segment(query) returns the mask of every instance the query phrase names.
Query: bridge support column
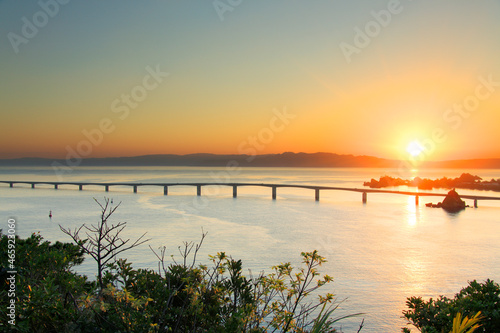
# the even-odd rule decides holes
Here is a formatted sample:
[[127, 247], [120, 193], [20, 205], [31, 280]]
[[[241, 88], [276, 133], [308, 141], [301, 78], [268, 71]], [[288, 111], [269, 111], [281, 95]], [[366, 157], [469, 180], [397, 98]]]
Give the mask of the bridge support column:
[[197, 185], [197, 196], [201, 196], [201, 185]]
[[367, 203], [367, 192], [363, 192], [362, 195], [362, 201], [364, 204]]
[[168, 195], [168, 186], [164, 186], [164, 191], [163, 191], [165, 196]]
[[272, 186], [272, 199], [275, 200], [276, 200], [276, 186]]
[[236, 198], [237, 196], [237, 186], [235, 185], [233, 185], [233, 198]]
[[478, 200], [476, 199], [474, 199], [474, 208], [478, 208]]
[[105, 191], [108, 192], [109, 192], [109, 185], [105, 185]]
[[133, 188], [133, 192], [136, 193], [137, 193], [137, 185], [134, 185]]
[[82, 191], [83, 187], [83, 185], [79, 185], [79, 190]]
[[319, 189], [315, 189], [315, 201], [319, 201], [320, 197], [320, 191]]
[[35, 187], [35, 183], [32, 183], [31, 185], [31, 189], [32, 187], [34, 189]]
[[415, 199], [415, 203], [418, 207], [419, 203], [419, 196], [416, 196]]
[[15, 183], [10, 183], [10, 188], [13, 188], [13, 184]]
[[54, 189], [58, 189], [58, 184], [54, 184]]

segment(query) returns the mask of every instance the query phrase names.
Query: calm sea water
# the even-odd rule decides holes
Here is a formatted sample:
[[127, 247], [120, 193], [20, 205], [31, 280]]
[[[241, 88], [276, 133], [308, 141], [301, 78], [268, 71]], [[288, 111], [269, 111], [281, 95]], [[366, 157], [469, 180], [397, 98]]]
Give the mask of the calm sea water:
[[[2, 184], [0, 188], [0, 228], [6, 229], [7, 219], [14, 216], [17, 221], [17, 232], [22, 238], [38, 230], [46, 240], [70, 241], [59, 229], [59, 225], [73, 227], [98, 221], [99, 208], [92, 198], [101, 200], [106, 196], [122, 204], [113, 217], [115, 221], [127, 221], [126, 237], [135, 238], [146, 232], [152, 248], [167, 245], [167, 253], [175, 255], [183, 241], [199, 241], [202, 231], [209, 232], [197, 259], [208, 264], [208, 255], [223, 251], [244, 262], [244, 267], [256, 275], [262, 271], [269, 272], [271, 266], [284, 262], [300, 263], [300, 252], [316, 250], [329, 260], [320, 271], [334, 277], [334, 282], [323, 288], [323, 292], [333, 292], [342, 304], [338, 314], [364, 312], [364, 317], [344, 321], [342, 326], [345, 332], [356, 332], [361, 318], [365, 318], [364, 332], [398, 332], [405, 322], [401, 317], [407, 296], [418, 295], [425, 297], [452, 296], [471, 280], [500, 279], [500, 201], [480, 201], [478, 209], [470, 208], [458, 214], [449, 214], [441, 210], [424, 207], [426, 202], [438, 202], [440, 198], [420, 198], [420, 205], [416, 207], [414, 197], [390, 194], [368, 194], [368, 203], [363, 205], [360, 193], [340, 191], [321, 191], [321, 202], [314, 202], [314, 190], [278, 189], [277, 201], [271, 200], [271, 188], [238, 187], [238, 198], [232, 198], [232, 187], [204, 187], [202, 197], [196, 197], [196, 187], [171, 187], [166, 197], [161, 187], [141, 187], [136, 195], [129, 186], [112, 188], [107, 194], [102, 187], [86, 187], [81, 192], [74, 186], [63, 186], [56, 190], [48, 186], [31, 187], [18, 185], [12, 189]], [[325, 185], [362, 188], [362, 182], [385, 175], [400, 176], [393, 170], [370, 169], [248, 168], [235, 172], [220, 168], [194, 168], [146, 167], [142, 168], [77, 168], [64, 177], [64, 181], [120, 182], [242, 182]], [[59, 181], [51, 168], [0, 168], [0, 180]], [[137, 267], [157, 268], [157, 259], [146, 244], [124, 254]], [[427, 170], [413, 174], [423, 177], [459, 177], [461, 170]], [[500, 170], [466, 170], [487, 179], [500, 177]], [[95, 277], [95, 265], [89, 258], [77, 271]], [[500, 196], [499, 193], [459, 190], [460, 194]], [[52, 210], [52, 220], [47, 216]]]

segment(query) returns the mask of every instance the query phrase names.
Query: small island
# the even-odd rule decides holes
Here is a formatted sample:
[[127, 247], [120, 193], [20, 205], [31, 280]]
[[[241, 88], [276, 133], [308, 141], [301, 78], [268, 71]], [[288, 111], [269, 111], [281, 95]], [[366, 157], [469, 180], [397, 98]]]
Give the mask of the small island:
[[427, 203], [426, 205], [427, 207], [436, 208], [442, 208], [448, 212], [454, 213], [462, 210], [469, 206], [465, 204], [465, 202], [461, 199], [459, 194], [454, 189], [450, 191], [449, 191], [447, 195], [443, 201], [438, 203], [438, 204]]
[[425, 178], [416, 177], [412, 180], [406, 180], [399, 178], [395, 178], [388, 176], [384, 176], [377, 180], [373, 179], [369, 182], [364, 182], [363, 185], [372, 188], [378, 188], [402, 186], [415, 187], [422, 190], [431, 190], [435, 188], [448, 189], [465, 189], [484, 190], [500, 192], [500, 179], [492, 179], [489, 181], [483, 181], [481, 177], [467, 173], [463, 173], [459, 178], [452, 178], [442, 177], [444, 178], [434, 180]]

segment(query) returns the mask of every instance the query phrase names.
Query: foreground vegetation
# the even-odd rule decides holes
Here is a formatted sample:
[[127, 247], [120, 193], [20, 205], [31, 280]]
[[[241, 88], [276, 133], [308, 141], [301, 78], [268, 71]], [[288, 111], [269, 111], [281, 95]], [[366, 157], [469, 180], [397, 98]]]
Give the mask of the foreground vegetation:
[[[63, 232], [71, 236], [75, 244], [57, 242], [53, 244], [44, 240], [40, 234], [33, 234], [26, 239], [16, 238], [16, 302], [15, 327], [2, 318], [0, 330], [26, 332], [303, 332], [336, 332], [333, 326], [340, 318], [332, 318], [335, 308], [333, 294], [318, 295], [317, 289], [333, 280], [327, 275], [321, 276], [317, 269], [326, 261], [315, 251], [301, 254], [303, 266], [297, 269], [286, 263], [275, 266], [271, 274], [250, 278], [243, 276], [242, 260], [236, 260], [222, 252], [210, 257], [211, 265], [199, 265], [196, 261], [196, 256], [206, 234], [202, 234], [199, 244], [186, 243], [180, 248], [181, 258], [168, 263], [165, 259], [166, 249], [162, 248], [157, 255], [159, 263], [159, 270], [135, 269], [124, 259], [117, 259], [115, 254], [145, 242], [142, 237], [134, 242], [121, 238], [120, 234], [126, 223], [110, 224], [108, 219], [117, 207], [112, 207], [107, 199], [101, 205], [101, 221], [95, 225], [81, 227], [74, 230], [61, 228]], [[1, 277], [0, 306], [3, 310], [8, 306], [10, 282], [6, 278], [8, 269], [7, 236], [0, 233], [0, 263]], [[86, 254], [90, 255], [97, 264], [97, 281], [89, 281], [86, 277], [73, 272], [72, 268], [82, 263]]]
[[[473, 331], [461, 331], [455, 330], [454, 319], [464, 316], [470, 318], [475, 318], [479, 319], [479, 326], [473, 332], [484, 332], [487, 333], [500, 332], [500, 285], [488, 279], [484, 282], [480, 283], [475, 280], [470, 282], [468, 286], [464, 288], [451, 299], [443, 296], [425, 301], [420, 297], [412, 297], [408, 298], [407, 303], [408, 310], [403, 311], [404, 317], [414, 326], [422, 332], [432, 333], [451, 332], [471, 332]], [[409, 328], [404, 328], [402, 332], [410, 332]]]
[[[53, 244], [43, 240], [42, 235], [34, 234], [26, 239], [17, 239], [16, 326], [10, 326], [3, 317], [0, 330], [26, 332], [249, 332], [281, 331], [306, 332], [335, 332], [331, 327], [334, 321], [324, 315], [329, 313], [327, 305], [334, 299], [331, 294], [322, 295], [314, 304], [306, 301], [311, 292], [332, 280], [329, 276], [319, 277], [317, 269], [325, 260], [315, 252], [301, 254], [305, 266], [296, 271], [288, 263], [276, 266], [271, 274], [252, 279], [242, 276], [242, 262], [220, 253], [213, 257], [211, 266], [188, 264], [184, 261], [163, 266], [159, 272], [145, 269], [134, 269], [131, 264], [122, 259], [107, 265], [103, 275], [104, 289], [99, 289], [99, 283], [90, 281], [84, 276], [72, 272], [71, 268], [83, 261], [83, 252], [78, 245], [57, 242]], [[0, 293], [0, 306], [4, 309], [8, 306], [6, 270], [2, 270], [2, 287]], [[2, 235], [1, 248], [3, 268], [6, 261], [4, 249], [7, 235]], [[322, 309], [322, 315], [317, 318], [309, 318], [315, 309]], [[314, 324], [323, 329], [314, 330]]]
[[[0, 305], [2, 316], [0, 323], [0, 332], [263, 332], [337, 332], [334, 327], [338, 321], [353, 316], [333, 317], [338, 305], [331, 294], [320, 295], [317, 290], [333, 280], [327, 275], [321, 276], [318, 269], [325, 261], [316, 251], [301, 253], [303, 266], [294, 269], [289, 262], [272, 267], [272, 273], [255, 277], [244, 277], [242, 262], [222, 253], [211, 256], [209, 265], [198, 264], [196, 257], [206, 235], [203, 232], [199, 244], [185, 242], [179, 249], [181, 259], [166, 262], [166, 247], [154, 253], [158, 259], [158, 270], [136, 269], [124, 259], [117, 259], [117, 254], [146, 242], [143, 235], [133, 242], [120, 236], [127, 223], [110, 224], [108, 220], [115, 210], [107, 199], [101, 206], [101, 219], [96, 225], [82, 226], [74, 230], [60, 228], [64, 233], [70, 236], [74, 243], [48, 242], [38, 233], [25, 239], [15, 238], [15, 326], [9, 323], [4, 309], [8, 308], [13, 288], [9, 275], [9, 235], [0, 233]], [[472, 281], [452, 299], [441, 297], [425, 301], [419, 297], [408, 297], [407, 308], [403, 313], [408, 322], [422, 332], [500, 332], [500, 287], [495, 282], [488, 280], [483, 283]], [[74, 273], [73, 268], [82, 263], [86, 254], [93, 258], [97, 266], [96, 281], [89, 281], [87, 277]], [[402, 332], [410, 332], [409, 328], [403, 328]], [[364, 326], [362, 321], [357, 332]]]

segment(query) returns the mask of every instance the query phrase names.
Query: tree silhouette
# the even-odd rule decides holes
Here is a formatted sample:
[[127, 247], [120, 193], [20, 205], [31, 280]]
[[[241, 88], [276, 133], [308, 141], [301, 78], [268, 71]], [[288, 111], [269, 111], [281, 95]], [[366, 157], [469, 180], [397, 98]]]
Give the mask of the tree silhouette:
[[[104, 203], [100, 203], [97, 199], [93, 198], [101, 208], [101, 214], [100, 221], [95, 225], [88, 226], [84, 224], [79, 227], [72, 230], [70, 228], [66, 229], [59, 225], [61, 231], [70, 236], [73, 240], [85, 253], [90, 255], [97, 263], [100, 294], [104, 288], [102, 276], [105, 266], [120, 253], [140, 245], [151, 239], [143, 239], [146, 233], [142, 234], [137, 240], [130, 244], [130, 239], [123, 239], [120, 234], [125, 228], [127, 222], [120, 222], [116, 225], [108, 223], [108, 220], [121, 204], [121, 201], [117, 206], [112, 206], [112, 201], [108, 198], [104, 198]], [[82, 239], [81, 232], [85, 232], [86, 237]]]

